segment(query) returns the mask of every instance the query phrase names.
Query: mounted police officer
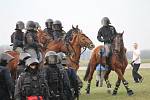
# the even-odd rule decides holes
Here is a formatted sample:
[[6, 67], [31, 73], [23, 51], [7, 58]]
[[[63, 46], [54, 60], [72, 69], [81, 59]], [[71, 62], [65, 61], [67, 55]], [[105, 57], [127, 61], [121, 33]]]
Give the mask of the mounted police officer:
[[9, 69], [6, 67], [9, 62], [15, 58], [10, 55], [5, 53], [1, 53], [3, 54], [0, 54], [0, 100], [9, 100], [13, 99], [14, 90], [14, 86], [13, 81], [11, 77], [11, 75]]
[[52, 27], [53, 25], [53, 20], [51, 19], [47, 19], [45, 23], [46, 29], [45, 27], [44, 32], [48, 34], [48, 35], [51, 39], [52, 41], [54, 39], [53, 34], [54, 31]]
[[46, 84], [47, 84], [45, 80], [44, 75], [42, 72], [41, 70], [40, 72], [39, 65], [39, 61], [35, 58], [30, 58], [26, 60], [26, 67], [27, 67], [24, 73], [21, 74], [18, 79], [17, 82], [15, 90], [15, 100], [50, 100], [48, 99], [48, 95], [47, 88], [48, 88]]
[[61, 21], [58, 20], [54, 21], [53, 26], [54, 33], [53, 31], [54, 40], [60, 40], [60, 39], [64, 40], [66, 33], [62, 28], [63, 28], [62, 25]]
[[24, 23], [22, 21], [18, 21], [16, 24], [15, 32], [11, 35], [11, 43], [14, 43], [12, 44], [13, 46], [13, 50], [20, 52], [24, 51], [23, 50], [24, 34], [25, 33], [21, 31], [24, 29]]
[[49, 90], [52, 96], [50, 99], [51, 100], [67, 100], [66, 97], [66, 95], [64, 95], [63, 79], [63, 74], [61, 72], [59, 67], [58, 66], [59, 62], [60, 64], [60, 60], [57, 54], [55, 53], [57, 52], [51, 51], [50, 51], [46, 53], [45, 58], [46, 62], [44, 66], [44, 68], [46, 72], [45, 71], [46, 75], [46, 79], [48, 82]]
[[109, 60], [111, 52], [111, 47], [113, 40], [117, 33], [115, 28], [114, 27], [109, 24], [111, 24], [109, 18], [108, 17], [104, 17], [103, 19], [102, 17], [101, 23], [103, 26], [99, 29], [97, 38], [100, 42], [104, 42], [104, 49], [103, 49], [99, 52], [105, 52], [101, 55], [104, 57], [102, 57], [104, 61], [103, 64], [106, 65], [106, 63], [109, 64]]
[[17, 67], [16, 78], [17, 79], [21, 73], [23, 73], [26, 67], [25, 65], [25, 61], [29, 58], [31, 58], [31, 55], [28, 53], [20, 53], [19, 58], [19, 63]]
[[[36, 22], [30, 21], [28, 21], [26, 26], [26, 30], [27, 30], [25, 34], [25, 45], [24, 50], [29, 53], [30, 53], [32, 57], [34, 57], [38, 59], [40, 59], [40, 45], [37, 38], [37, 27], [35, 23]], [[29, 50], [31, 49], [35, 50], [35, 53], [37, 54], [35, 54]]]

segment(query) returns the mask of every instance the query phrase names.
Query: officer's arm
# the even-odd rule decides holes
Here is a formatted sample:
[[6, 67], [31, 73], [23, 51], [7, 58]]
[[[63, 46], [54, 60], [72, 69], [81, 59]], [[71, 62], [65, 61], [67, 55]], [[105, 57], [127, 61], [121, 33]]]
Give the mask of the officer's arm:
[[97, 38], [100, 42], [104, 42], [104, 39], [102, 37], [102, 33], [101, 28], [98, 32]]
[[12, 98], [14, 94], [14, 83], [11, 77], [11, 76], [10, 72], [8, 68], [5, 68], [4, 72], [4, 76], [6, 81], [7, 88], [10, 96], [10, 98]]
[[21, 75], [20, 75], [18, 79], [17, 78], [17, 82], [15, 88], [15, 93], [14, 94], [15, 100], [21, 100], [21, 89], [22, 85], [21, 84], [21, 80], [23, 79]]

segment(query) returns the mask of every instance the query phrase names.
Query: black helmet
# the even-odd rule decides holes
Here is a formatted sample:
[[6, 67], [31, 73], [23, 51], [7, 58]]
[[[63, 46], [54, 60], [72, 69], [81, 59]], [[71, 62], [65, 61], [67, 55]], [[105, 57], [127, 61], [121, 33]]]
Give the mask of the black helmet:
[[52, 28], [53, 22], [53, 20], [51, 19], [47, 19], [45, 23], [46, 27], [48, 28]]
[[26, 30], [35, 30], [36, 29], [36, 25], [34, 21], [28, 21], [26, 25]]
[[16, 24], [16, 31], [17, 29], [21, 30], [25, 28], [24, 23], [22, 21], [18, 21]]
[[45, 55], [45, 57], [46, 63], [51, 64], [56, 64], [60, 63], [60, 58], [55, 51], [48, 51]]
[[53, 30], [61, 30], [63, 28], [62, 25], [61, 21], [57, 20], [55, 22], [54, 20], [53, 26]]
[[38, 22], [35, 22], [36, 28], [36, 29], [41, 28], [41, 27]]
[[103, 17], [101, 21], [101, 23], [103, 26], [107, 26], [107, 25], [111, 24], [109, 18], [107, 17]]

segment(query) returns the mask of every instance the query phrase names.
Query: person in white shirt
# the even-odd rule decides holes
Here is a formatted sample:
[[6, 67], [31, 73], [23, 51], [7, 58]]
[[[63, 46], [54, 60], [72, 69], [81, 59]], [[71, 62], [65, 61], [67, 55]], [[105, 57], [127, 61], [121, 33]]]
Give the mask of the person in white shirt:
[[138, 72], [141, 62], [140, 54], [140, 50], [138, 48], [138, 44], [137, 43], [133, 43], [133, 48], [134, 48], [133, 52], [133, 56], [131, 64], [133, 68], [132, 71], [132, 75], [135, 82], [136, 83], [142, 82], [143, 80], [143, 78]]

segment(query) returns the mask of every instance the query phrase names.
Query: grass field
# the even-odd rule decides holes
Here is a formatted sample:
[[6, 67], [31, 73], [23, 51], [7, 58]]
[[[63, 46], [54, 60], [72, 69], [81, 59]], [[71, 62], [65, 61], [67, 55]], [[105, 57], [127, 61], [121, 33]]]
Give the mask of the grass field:
[[[117, 96], [112, 96], [112, 95], [107, 93], [107, 89], [105, 84], [105, 82], [103, 87], [96, 87], [95, 84], [95, 75], [94, 75], [91, 85], [91, 93], [92, 94], [88, 95], [85, 94], [86, 82], [82, 82], [84, 83], [84, 85], [81, 92], [80, 100], [150, 100], [150, 69], [140, 69], [141, 76], [142, 74], [144, 78], [143, 83], [134, 83], [132, 78], [131, 69], [127, 69], [125, 75], [126, 81], [127, 79], [129, 83], [129, 87], [134, 91], [134, 95], [132, 96], [128, 96], [124, 87], [122, 83], [121, 85], [118, 92]], [[111, 72], [110, 77], [109, 79], [112, 85], [112, 88], [114, 88], [117, 76], [116, 75], [114, 72]], [[81, 79], [83, 79], [83, 77], [85, 73], [85, 71], [80, 71], [78, 72]]]

